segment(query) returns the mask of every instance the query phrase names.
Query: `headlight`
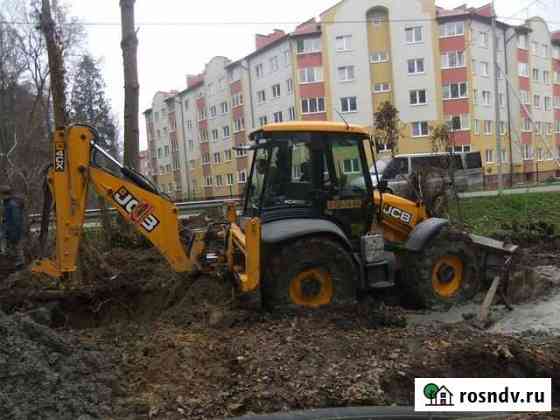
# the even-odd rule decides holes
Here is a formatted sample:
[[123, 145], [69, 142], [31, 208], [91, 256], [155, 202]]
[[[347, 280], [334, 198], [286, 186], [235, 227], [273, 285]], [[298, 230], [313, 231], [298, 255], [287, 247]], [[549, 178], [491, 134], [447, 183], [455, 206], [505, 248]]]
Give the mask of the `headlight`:
[[362, 237], [361, 239], [362, 255], [366, 262], [367, 263], [374, 263], [383, 260], [384, 256], [384, 239], [382, 234], [369, 234]]

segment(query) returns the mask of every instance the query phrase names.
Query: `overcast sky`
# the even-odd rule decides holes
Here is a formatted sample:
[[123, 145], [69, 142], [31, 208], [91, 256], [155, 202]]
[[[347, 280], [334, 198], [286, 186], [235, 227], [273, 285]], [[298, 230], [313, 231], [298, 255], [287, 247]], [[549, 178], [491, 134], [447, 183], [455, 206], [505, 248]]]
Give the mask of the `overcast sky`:
[[[242, 0], [238, 1], [222, 0], [136, 0], [136, 19], [139, 39], [138, 60], [140, 87], [140, 112], [150, 107], [153, 95], [159, 90], [181, 90], [186, 87], [185, 74], [190, 73], [200, 73], [210, 59], [218, 54], [235, 60], [254, 50], [254, 33], [267, 33], [276, 28], [292, 31], [295, 24], [317, 15], [337, 2], [337, 0]], [[86, 25], [89, 48], [93, 55], [102, 59], [103, 72], [114, 111], [119, 116], [121, 128], [124, 102], [122, 59], [120, 47], [120, 12], [118, 0], [65, 0], [71, 7], [71, 14], [80, 18]], [[499, 17], [513, 16], [524, 19], [529, 15], [540, 15], [552, 22], [560, 22], [560, 0], [495, 0]], [[437, 4], [444, 7], [456, 7], [468, 0], [438, 0]], [[141, 148], [146, 147], [144, 118], [140, 115]], [[468, 6], [479, 6], [489, 2], [485, 0], [471, 0]], [[533, 4], [529, 11], [522, 9]], [[262, 24], [250, 24], [250, 22], [266, 22]], [[184, 25], [191, 22], [199, 25]]]

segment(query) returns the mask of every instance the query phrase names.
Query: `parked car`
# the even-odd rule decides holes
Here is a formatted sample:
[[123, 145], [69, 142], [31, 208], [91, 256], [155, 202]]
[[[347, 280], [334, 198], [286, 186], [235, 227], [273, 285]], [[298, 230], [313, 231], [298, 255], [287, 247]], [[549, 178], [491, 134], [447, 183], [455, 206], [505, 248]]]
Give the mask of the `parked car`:
[[[379, 179], [387, 182], [390, 191], [399, 194], [407, 189], [410, 176], [415, 172], [422, 168], [429, 168], [438, 170], [442, 175], [446, 182], [450, 182], [449, 173], [449, 168], [451, 164], [454, 171], [455, 184], [458, 192], [463, 192], [469, 190], [482, 188], [483, 184], [483, 174], [482, 161], [480, 152], [462, 152], [451, 155], [448, 153], [435, 153], [398, 155], [393, 158], [384, 159], [376, 161]], [[375, 171], [375, 166], [370, 169], [373, 184], [377, 185], [377, 177]]]

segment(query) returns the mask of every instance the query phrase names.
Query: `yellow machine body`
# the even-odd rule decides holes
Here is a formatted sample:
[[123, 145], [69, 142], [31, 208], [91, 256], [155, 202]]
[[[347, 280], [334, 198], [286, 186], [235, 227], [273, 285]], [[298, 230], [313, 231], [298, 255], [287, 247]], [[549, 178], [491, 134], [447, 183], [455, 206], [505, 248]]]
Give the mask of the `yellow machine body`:
[[[79, 246], [85, 220], [85, 213], [89, 184], [93, 185], [97, 194], [117, 210], [119, 214], [156, 247], [176, 272], [188, 272], [199, 267], [199, 259], [205, 250], [204, 233], [197, 233], [188, 250], [181, 239], [178, 212], [176, 206], [166, 197], [150, 191], [127, 178], [118, 176], [102, 168], [91, 164], [92, 146], [95, 140], [93, 130], [86, 126], [73, 126], [67, 129], [56, 130], [53, 142], [54, 164], [48, 175], [48, 181], [55, 204], [56, 238], [54, 256], [35, 262], [32, 266], [32, 271], [58, 278], [77, 269]], [[252, 219], [244, 232], [234, 221], [235, 213], [230, 210], [228, 216], [231, 220], [230, 248], [227, 253], [231, 271], [237, 274], [242, 290], [251, 291], [258, 287], [260, 279], [260, 220]], [[247, 257], [244, 264], [233, 267], [231, 263], [234, 250], [238, 250]]]

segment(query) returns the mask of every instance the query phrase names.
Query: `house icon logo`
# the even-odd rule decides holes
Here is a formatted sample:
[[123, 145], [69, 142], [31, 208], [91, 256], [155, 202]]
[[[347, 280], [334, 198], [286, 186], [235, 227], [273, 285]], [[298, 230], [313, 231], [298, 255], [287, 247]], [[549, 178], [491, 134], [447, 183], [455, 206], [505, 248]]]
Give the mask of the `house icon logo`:
[[429, 401], [425, 406], [430, 407], [450, 407], [454, 406], [453, 401], [453, 395], [449, 389], [445, 386], [439, 386], [433, 383], [430, 383], [425, 386], [423, 391], [424, 395]]

